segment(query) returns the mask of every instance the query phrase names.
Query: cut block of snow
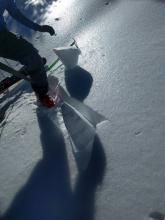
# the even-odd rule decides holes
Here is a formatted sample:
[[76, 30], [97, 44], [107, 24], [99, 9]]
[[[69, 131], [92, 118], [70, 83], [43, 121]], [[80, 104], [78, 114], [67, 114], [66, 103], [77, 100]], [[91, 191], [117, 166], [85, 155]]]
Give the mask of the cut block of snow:
[[81, 53], [80, 49], [78, 48], [71, 47], [68, 47], [64, 48], [54, 48], [53, 50], [59, 58], [66, 68], [67, 69], [71, 69], [75, 67], [78, 63], [78, 58]]

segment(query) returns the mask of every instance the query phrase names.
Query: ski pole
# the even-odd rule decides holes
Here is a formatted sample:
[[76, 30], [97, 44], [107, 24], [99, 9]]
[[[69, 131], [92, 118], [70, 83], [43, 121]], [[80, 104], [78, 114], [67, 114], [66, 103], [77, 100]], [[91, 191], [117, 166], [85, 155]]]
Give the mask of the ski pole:
[[16, 76], [17, 77], [25, 80], [31, 82], [30, 78], [29, 78], [22, 74], [18, 71], [1, 62], [0, 63], [0, 69], [11, 74]]

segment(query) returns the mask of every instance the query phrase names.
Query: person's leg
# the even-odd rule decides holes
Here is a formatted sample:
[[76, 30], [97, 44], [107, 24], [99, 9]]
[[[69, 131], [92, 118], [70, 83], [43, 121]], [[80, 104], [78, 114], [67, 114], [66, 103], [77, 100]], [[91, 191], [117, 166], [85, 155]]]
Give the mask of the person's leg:
[[46, 72], [45, 70], [43, 61], [41, 57], [38, 53], [37, 49], [34, 48], [33, 45], [21, 37], [14, 34], [8, 31], [3, 31], [5, 32], [0, 32], [0, 57], [2, 57], [20, 62], [21, 64], [26, 66], [27, 70], [30, 74], [31, 80], [32, 78], [32, 82], [31, 84], [33, 89], [37, 94], [41, 99], [47, 92], [48, 90], [48, 85]]

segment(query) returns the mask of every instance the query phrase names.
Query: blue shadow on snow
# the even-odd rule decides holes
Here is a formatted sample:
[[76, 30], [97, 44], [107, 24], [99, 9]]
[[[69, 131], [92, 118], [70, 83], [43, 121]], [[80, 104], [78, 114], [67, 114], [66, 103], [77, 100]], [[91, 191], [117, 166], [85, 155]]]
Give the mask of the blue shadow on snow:
[[3, 220], [11, 220], [15, 219], [20, 220], [34, 220], [38, 219], [43, 220], [84, 220], [94, 220], [95, 193], [98, 185], [101, 184], [104, 176], [106, 161], [102, 145], [97, 135], [94, 142], [92, 157], [87, 170], [79, 174], [74, 189], [71, 189], [70, 176], [64, 140], [63, 135], [56, 120], [56, 114], [53, 115], [54, 117], [52, 121], [47, 114], [40, 113], [40, 109], [37, 113], [38, 121], [41, 132], [41, 143], [43, 151], [43, 157], [34, 168], [27, 182], [22, 189], [18, 192], [9, 208], [6, 212], [0, 219]]

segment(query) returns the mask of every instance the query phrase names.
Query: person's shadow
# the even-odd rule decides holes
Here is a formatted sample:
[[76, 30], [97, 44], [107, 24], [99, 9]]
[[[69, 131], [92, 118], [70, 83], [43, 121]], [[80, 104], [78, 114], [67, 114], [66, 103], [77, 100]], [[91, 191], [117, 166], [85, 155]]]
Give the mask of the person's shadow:
[[[18, 193], [15, 197], [11, 205], [4, 215], [0, 219], [3, 220], [34, 220], [38, 219], [43, 220], [94, 220], [95, 194], [97, 188], [102, 182], [104, 175], [106, 163], [106, 159], [102, 145], [97, 135], [94, 142], [92, 156], [87, 169], [83, 172], [78, 174], [75, 186], [73, 190], [71, 188], [70, 177], [66, 152], [64, 138], [59, 126], [55, 111], [51, 111], [51, 114], [37, 110], [37, 116], [39, 125], [41, 132], [41, 144], [43, 151], [43, 157], [33, 170], [30, 177], [25, 185]], [[84, 96], [81, 92], [82, 98], [86, 96], [87, 92], [85, 91]], [[86, 91], [90, 91], [89, 87]]]
[[54, 123], [55, 120], [52, 121], [47, 114], [41, 114], [38, 111], [37, 115], [39, 124], [41, 131], [41, 142], [43, 150], [43, 157], [39, 163], [36, 166], [26, 184], [17, 194], [8, 210], [0, 219], [5, 220], [11, 220], [15, 219], [20, 220], [34, 220], [38, 219], [43, 220], [66, 220], [70, 219], [74, 220], [81, 219], [92, 220], [94, 215], [95, 192], [98, 184], [100, 184], [102, 180], [105, 168], [105, 156], [100, 141], [96, 137], [94, 145], [91, 161], [86, 171], [78, 175], [77, 183], [73, 192], [71, 189], [70, 182], [70, 178], [63, 134], [61, 132], [58, 125]]
[[4, 220], [34, 220], [38, 219], [43, 220], [52, 220], [57, 219], [61, 220], [71, 219], [70, 217], [72, 202], [72, 197], [69, 176], [69, 172], [63, 136], [58, 126], [54, 124], [46, 114], [44, 115], [39, 112], [37, 113], [39, 125], [41, 130], [41, 142], [43, 150], [43, 157], [39, 163], [37, 164], [30, 177], [25, 185], [18, 193], [14, 199], [10, 207], [2, 218]]

